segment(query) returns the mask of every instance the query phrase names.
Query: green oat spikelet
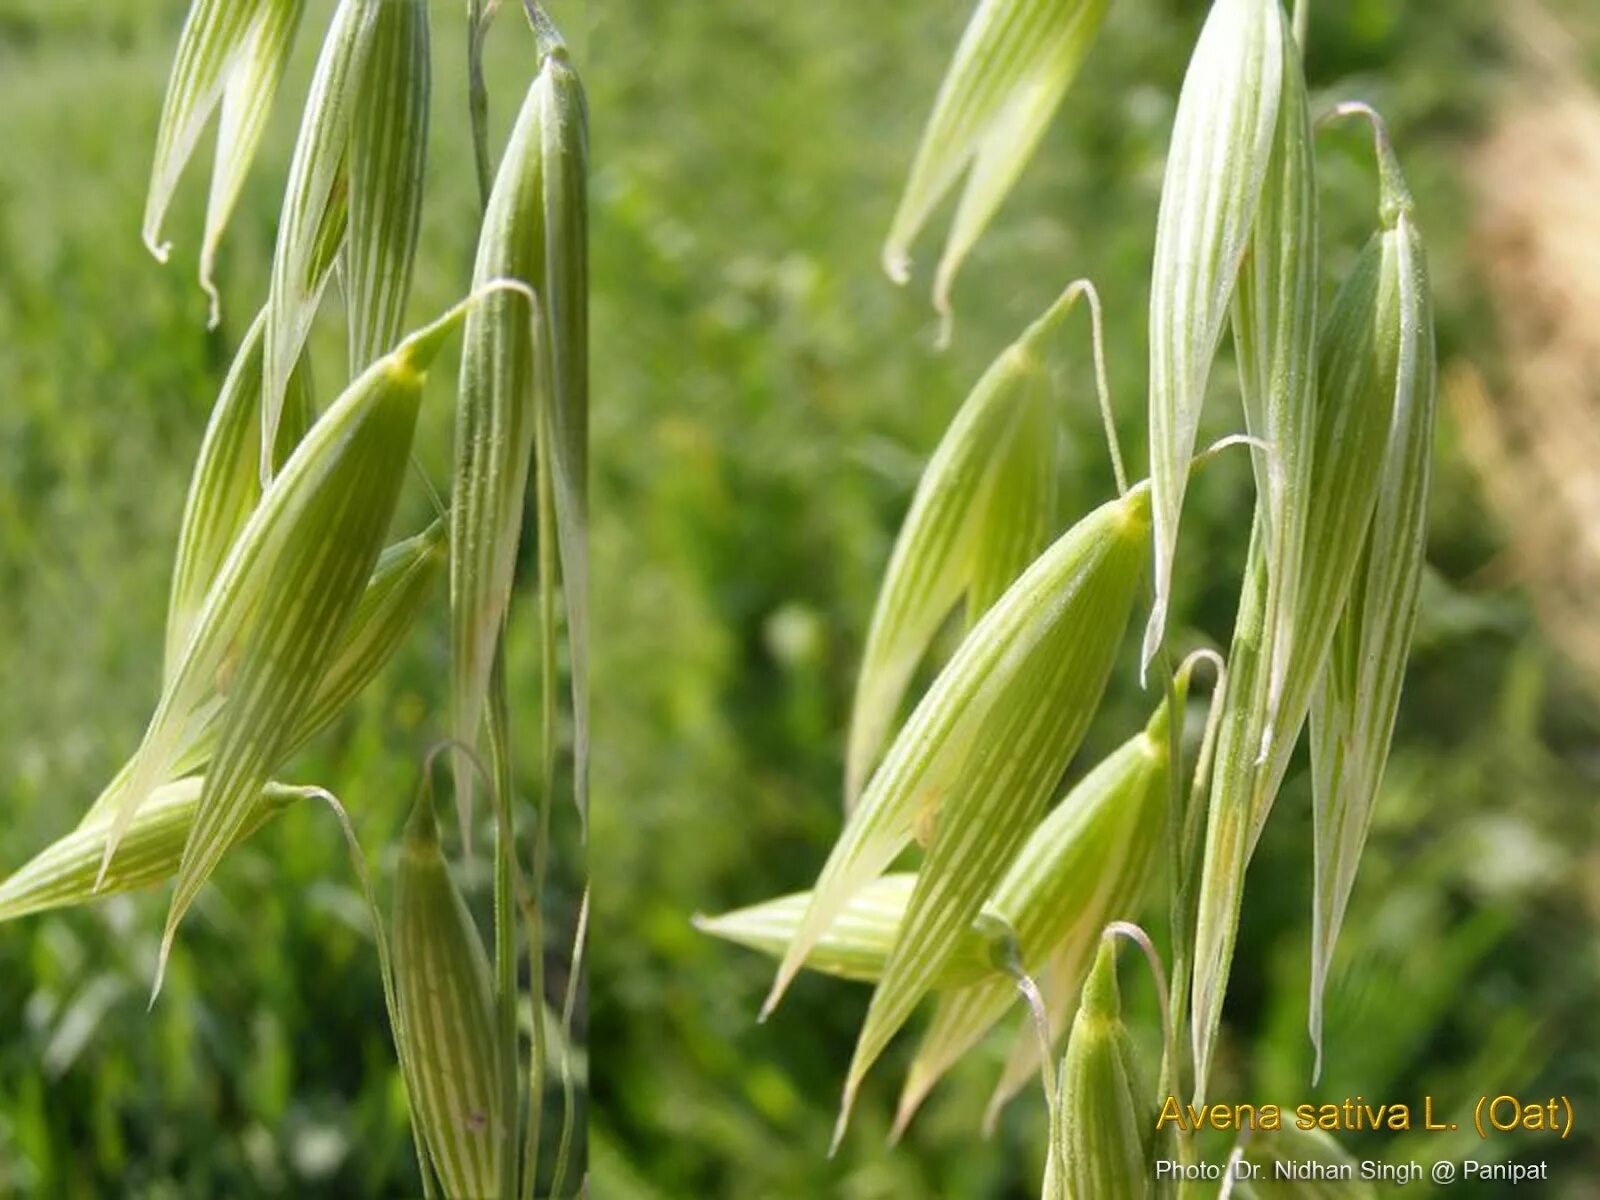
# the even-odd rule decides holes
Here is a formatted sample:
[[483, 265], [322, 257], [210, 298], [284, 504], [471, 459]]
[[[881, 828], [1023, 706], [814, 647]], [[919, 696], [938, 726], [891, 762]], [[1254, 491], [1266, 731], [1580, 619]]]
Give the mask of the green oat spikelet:
[[[1123, 1019], [1116, 973], [1115, 943], [1109, 938], [1102, 941], [1084, 987], [1059, 1074], [1057, 1107], [1063, 1127], [1060, 1138], [1051, 1141], [1064, 1147], [1064, 1160], [1056, 1165], [1055, 1179], [1048, 1167], [1045, 1197], [1121, 1197], [1137, 1200], [1150, 1194], [1152, 1174], [1151, 1154], [1156, 1117], [1141, 1079], [1135, 1049]], [[1052, 1193], [1051, 1182], [1061, 1189]]]
[[[393, 655], [416, 622], [446, 565], [444, 523], [436, 522], [424, 532], [385, 548], [312, 700], [298, 713], [280, 759], [284, 762], [332, 723]], [[204, 771], [216, 749], [222, 700], [214, 692], [201, 700], [185, 725], [182, 744], [175, 753], [170, 773], [174, 778]], [[96, 821], [117, 803], [128, 780], [131, 760], [104, 790], [80, 822], [80, 828]], [[255, 460], [252, 454], [247, 465], [253, 481]]]
[[221, 100], [215, 160], [206, 209], [204, 233], [199, 262], [199, 281], [210, 302], [209, 325], [215, 329], [220, 320], [220, 297], [214, 282], [216, 255], [266, 127], [271, 105], [286, 72], [306, 0], [264, 0], [258, 17], [226, 81]]
[[502, 1089], [493, 1015], [493, 993], [488, 958], [479, 931], [450, 872], [439, 843], [431, 789], [424, 784], [406, 826], [396, 877], [393, 918], [393, 964], [395, 988], [396, 1043], [408, 1061], [404, 1064], [414, 1119], [446, 1197], [477, 1198], [500, 1194], [498, 1139], [503, 1135]]
[[873, 999], [848, 1079], [839, 1123], [842, 1132], [855, 1091], [866, 1071], [924, 994], [1023, 844], [1081, 740], [1106, 684], [1143, 568], [1138, 542], [1148, 530], [1148, 489], [1142, 485], [1085, 517], [1036, 560], [968, 635], [900, 732], [829, 858], [806, 918], [783, 963], [765, 1010], [769, 1012], [813, 944], [851, 893], [881, 872], [909, 840], [919, 820], [935, 829], [900, 936]]
[[1257, 491], [1265, 510], [1269, 554], [1266, 635], [1268, 710], [1261, 755], [1266, 755], [1293, 648], [1293, 615], [1297, 606], [1301, 559], [1311, 488], [1311, 460], [1316, 418], [1317, 200], [1312, 131], [1299, 52], [1282, 11], [1283, 75], [1277, 125], [1256, 219], [1238, 277], [1231, 317], [1247, 431], [1265, 446], [1251, 451]]
[[1277, 123], [1284, 68], [1284, 25], [1278, 0], [1215, 0], [1196, 44], [1181, 91], [1161, 195], [1151, 281], [1149, 422], [1154, 560], [1154, 602], [1145, 635], [1142, 664], [1146, 672], [1164, 641], [1180, 515], [1211, 365], [1227, 319], [1241, 260], [1245, 254], [1265, 181]]
[[[805, 969], [857, 981], [876, 982], [881, 977], [915, 885], [914, 873], [890, 873], [872, 881], [853, 896], [806, 958]], [[775, 958], [781, 958], [798, 928], [812, 897], [803, 891], [713, 917], [695, 916], [693, 923], [698, 930], [754, 949]], [[939, 977], [939, 987], [960, 987], [991, 972], [987, 943], [974, 933], [954, 952]]]
[[1258, 507], [1229, 659], [1230, 685], [1221, 723], [1211, 790], [1196, 932], [1192, 1002], [1197, 1104], [1203, 1100], [1229, 972], [1248, 862], [1287, 770], [1356, 572], [1375, 505], [1395, 408], [1415, 371], [1417, 330], [1403, 309], [1415, 286], [1404, 278], [1412, 266], [1405, 233], [1397, 226], [1376, 234], [1363, 250], [1324, 321], [1319, 339], [1318, 408], [1305, 545], [1293, 634], [1295, 649], [1285, 671], [1274, 734], [1264, 761], [1260, 754], [1269, 710], [1268, 669], [1265, 661], [1268, 551], [1261, 511]]
[[461, 305], [413, 336], [356, 380], [311, 429], [255, 509], [214, 582], [179, 665], [164, 690], [117, 802], [105, 859], [108, 866], [121, 835], [153, 787], [171, 776], [192, 713], [214, 689], [223, 693], [217, 742], [170, 910], [163, 945], [163, 959], [182, 916], [222, 855], [245, 811], [245, 802], [265, 781], [293, 728], [292, 720], [312, 698], [372, 573], [405, 476], [426, 368], [465, 310]]
[[272, 478], [266, 448], [274, 444], [289, 372], [305, 341], [348, 226], [350, 202], [349, 142], [352, 123], [365, 96], [366, 66], [384, 9], [392, 0], [340, 0], [325, 38], [306, 101], [287, 180], [271, 270], [264, 341], [262, 421], [262, 482]]
[[385, 548], [310, 703], [299, 713], [285, 756], [293, 753], [333, 722], [387, 663], [415, 625], [447, 567], [448, 543], [445, 523], [438, 519], [422, 532]]
[[909, 279], [910, 244], [964, 172], [968, 177], [935, 275], [934, 302], [949, 326], [950, 292], [957, 271], [1022, 172], [1075, 76], [1104, 18], [1109, 0], [981, 0], [964, 32], [924, 130], [882, 253], [884, 269], [898, 283]]
[[[219, 393], [192, 474], [181, 526], [170, 596], [164, 658], [164, 677], [171, 679], [214, 578], [260, 497], [259, 438], [262, 377], [262, 345], [265, 314], [260, 314], [247, 331]], [[278, 434], [273, 467], [278, 470], [311, 425], [314, 410], [309, 364], [304, 354], [298, 369], [291, 375]]]
[[[538, 312], [530, 323], [526, 299], [510, 294], [489, 295], [467, 318], [456, 423], [456, 458], [451, 516], [452, 718], [455, 737], [464, 746], [476, 746], [498, 639], [510, 602], [516, 554], [536, 439], [548, 439], [566, 615], [574, 714], [575, 766], [580, 812], [586, 811], [588, 742], [587, 627], [587, 263], [586, 124], [582, 88], [562, 46], [555, 44], [545, 56], [519, 114], [489, 198], [474, 270], [475, 283], [497, 278], [521, 279], [539, 294]], [[470, 810], [473, 778], [458, 755], [456, 778], [464, 822]]]
[[[177, 873], [182, 851], [194, 821], [203, 784], [202, 778], [189, 777], [156, 789], [125, 832], [114, 862], [97, 888], [96, 882], [107, 844], [110, 823], [106, 817], [81, 826], [51, 844], [0, 882], [0, 922], [50, 909], [91, 902], [105, 896], [163, 883]], [[303, 789], [270, 783], [260, 791], [229, 847], [238, 845], [304, 793]]]
[[[1138, 554], [1129, 537], [1147, 524], [1148, 489], [1144, 485], [1090, 513], [1041, 555], [965, 638], [900, 731], [837, 842], [813, 894], [813, 904], [786, 957], [764, 1010], [769, 1013], [807, 952], [851, 895], [880, 874], [910, 841], [915, 826], [957, 795], [1013, 783], [1011, 766], [1026, 767], [1029, 778], [1066, 767], [1038, 749], [1074, 743], [1101, 693], [1119, 631], [1139, 575]], [[1033, 751], [1020, 765], [1010, 759], [1025, 734]], [[1039, 699], [1060, 689], [1068, 704], [1051, 706]], [[1026, 692], [1036, 723], [1018, 700], [1018, 691]]]
[[[988, 904], [1015, 932], [1023, 970], [1046, 981], [1045, 998], [1059, 1032], [1069, 1017], [1096, 941], [1108, 922], [1134, 917], [1156, 874], [1166, 825], [1169, 772], [1168, 707], [1163, 702], [1145, 727], [1094, 767], [1037, 826]], [[922, 1039], [902, 1091], [895, 1121], [896, 1136], [903, 1131], [929, 1091], [1016, 1003], [1018, 990], [1010, 978], [992, 977], [940, 997], [933, 1021]], [[1038, 1046], [1032, 1031], [1024, 1028], [1019, 1039], [1021, 1082], [1039, 1069]], [[1001, 1087], [1013, 1087], [1010, 1072]], [[1186, 675], [1178, 699], [1186, 697]], [[998, 1092], [993, 1114], [1003, 1099]]]
[[876, 604], [857, 681], [847, 747], [845, 797], [847, 811], [855, 805], [887, 738], [913, 673], [948, 614], [965, 594], [970, 627], [1038, 553], [1050, 520], [1057, 465], [1046, 363], [1047, 343], [1088, 284], [1078, 280], [990, 365], [963, 403], [927, 465], [897, 539]]
[[1377, 500], [1349, 599], [1340, 618], [1310, 716], [1316, 853], [1311, 986], [1308, 1027], [1317, 1055], [1316, 1075], [1321, 1073], [1323, 999], [1328, 972], [1384, 772], [1415, 624], [1425, 553], [1435, 407], [1436, 364], [1430, 289], [1424, 248], [1415, 224], [1412, 201], [1382, 126], [1374, 116], [1380, 171], [1380, 208], [1385, 226], [1393, 231], [1401, 334], [1392, 425], [1384, 451]]
[[142, 229], [145, 244], [159, 261], [166, 261], [171, 245], [161, 241], [161, 229], [167, 208], [181, 176], [222, 94], [232, 68], [244, 53], [268, 0], [194, 0], [186, 17], [164, 99]]

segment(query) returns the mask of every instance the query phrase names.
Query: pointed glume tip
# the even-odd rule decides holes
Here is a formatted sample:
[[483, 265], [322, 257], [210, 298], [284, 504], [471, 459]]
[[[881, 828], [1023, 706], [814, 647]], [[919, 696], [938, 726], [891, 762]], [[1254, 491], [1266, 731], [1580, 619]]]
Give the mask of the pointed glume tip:
[[828, 1152], [828, 1158], [834, 1158], [844, 1139], [855, 1097], [857, 1082], [853, 1080], [846, 1083], [841, 1102], [841, 1106]]
[[891, 244], [884, 247], [881, 259], [883, 269], [890, 280], [897, 285], [904, 286], [909, 282], [911, 261], [909, 255], [897, 246]]
[[156, 241], [157, 235], [155, 231], [146, 231], [143, 236], [145, 246], [152, 255], [159, 263], [166, 264], [169, 259], [172, 246], [170, 241]]

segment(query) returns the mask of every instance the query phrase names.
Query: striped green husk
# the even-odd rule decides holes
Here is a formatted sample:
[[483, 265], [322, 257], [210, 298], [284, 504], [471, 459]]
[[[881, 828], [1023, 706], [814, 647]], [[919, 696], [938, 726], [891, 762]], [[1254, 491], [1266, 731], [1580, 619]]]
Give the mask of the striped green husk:
[[910, 244], [963, 173], [970, 171], [936, 275], [935, 304], [947, 313], [951, 287], [957, 271], [1029, 160], [1103, 21], [1108, 0], [981, 0], [962, 37], [925, 128], [883, 250], [884, 268], [900, 283], [908, 277]]
[[161, 241], [161, 226], [175, 188], [222, 93], [232, 67], [247, 48], [257, 19], [267, 0], [193, 0], [181, 34], [164, 101], [143, 224], [143, 238], [155, 257], [165, 262], [170, 246]]
[[846, 759], [845, 808], [853, 808], [889, 734], [913, 673], [952, 608], [966, 594], [968, 625], [975, 623], [1038, 552], [1048, 524], [1053, 493], [1055, 458], [1044, 345], [1078, 295], [1071, 289], [989, 366], [957, 413], [925, 469], [891, 555], [869, 630], [855, 693]]
[[[81, 826], [59, 839], [0, 882], [0, 922], [57, 907], [86, 903], [109, 895], [165, 882], [177, 872], [183, 847], [194, 821], [204, 780], [191, 777], [155, 789], [124, 834], [113, 865], [97, 888], [96, 881], [108, 841], [109, 821], [104, 819]], [[229, 848], [246, 839], [291, 802], [304, 794], [302, 789], [268, 783], [256, 797]]]
[[[264, 333], [262, 448], [273, 445], [289, 372], [306, 339], [339, 246], [343, 244], [347, 209], [350, 129], [362, 95], [366, 64], [382, 10], [391, 0], [340, 0], [324, 41], [307, 99], [290, 169], [277, 230]], [[270, 466], [263, 452], [262, 479], [270, 479]]]
[[1149, 1195], [1154, 1183], [1151, 1156], [1156, 1118], [1142, 1082], [1134, 1045], [1121, 1016], [1114, 941], [1102, 941], [1082, 993], [1058, 1080], [1058, 1111], [1062, 1126], [1059, 1137], [1051, 1140], [1063, 1148], [1064, 1158], [1047, 1171], [1046, 1200], [1113, 1196], [1135, 1200]]
[[177, 923], [216, 863], [245, 812], [244, 800], [260, 786], [281, 755], [297, 714], [310, 702], [373, 571], [408, 462], [425, 370], [445, 336], [460, 320], [459, 308], [411, 338], [354, 382], [308, 433], [255, 510], [214, 583], [179, 665], [165, 688], [117, 803], [107, 854], [108, 864], [121, 833], [153, 787], [170, 777], [192, 716], [216, 688], [224, 694], [217, 745], [179, 877], [163, 944], [168, 948]]
[[1180, 516], [1206, 387], [1262, 192], [1276, 130], [1283, 73], [1284, 31], [1279, 0], [1215, 0], [1198, 40], [1183, 83], [1163, 181], [1151, 282], [1149, 410], [1155, 597], [1144, 643], [1143, 665], [1146, 669], [1163, 644]]
[[[443, 523], [437, 522], [426, 531], [385, 549], [313, 699], [298, 715], [281, 757], [284, 762], [328, 726], [388, 661], [413, 626], [445, 565], [445, 537]], [[182, 746], [175, 752], [171, 775], [175, 777], [203, 771], [216, 749], [222, 698], [214, 694], [202, 701], [184, 727]], [[94, 822], [117, 805], [129, 778], [130, 761], [103, 791], [80, 822], [80, 828]], [[249, 463], [251, 480], [255, 479], [253, 455]]]
[[[871, 882], [853, 896], [804, 961], [806, 969], [857, 981], [876, 982], [882, 974], [915, 884], [914, 873], [890, 873]], [[694, 917], [695, 928], [780, 959], [789, 945], [811, 900], [810, 892], [796, 893], [713, 917]], [[939, 987], [960, 987], [992, 972], [987, 940], [971, 930], [968, 936], [953, 954], [939, 977]]]
[[1385, 213], [1393, 216], [1401, 336], [1393, 424], [1384, 453], [1377, 502], [1350, 596], [1335, 633], [1328, 664], [1313, 702], [1311, 724], [1316, 855], [1309, 1031], [1321, 1064], [1323, 995], [1334, 948], [1353, 884], [1387, 759], [1415, 623], [1425, 551], [1435, 404], [1435, 353], [1430, 290], [1424, 250], [1413, 220], [1411, 200], [1386, 142], [1380, 138]]
[[351, 126], [349, 146], [350, 192], [347, 248], [342, 279], [348, 307], [352, 372], [357, 372], [393, 347], [402, 330], [420, 224], [429, 120], [429, 34], [427, 0], [381, 0]]
[[499, 1194], [498, 1140], [505, 1132], [488, 960], [481, 937], [441, 853], [430, 793], [425, 788], [406, 826], [396, 878], [393, 921], [397, 1044], [404, 1056], [410, 1104], [429, 1159], [448, 1197], [485, 1198]]
[[[231, 580], [226, 567], [212, 595], [227, 597], [227, 584], [236, 582], [243, 597], [264, 583], [239, 634], [241, 648], [226, 688], [217, 746], [174, 893], [163, 944], [168, 947], [186, 909], [218, 863], [245, 811], [240, 800], [262, 784], [283, 753], [296, 716], [311, 702], [365, 590], [393, 515], [408, 463], [426, 368], [437, 350], [442, 330], [436, 327], [413, 336], [358, 378], [313, 428], [266, 497], [228, 565], [242, 564]], [[442, 322], [446, 329], [460, 319], [453, 313]]]
[[200, 283], [211, 301], [210, 323], [214, 327], [220, 319], [219, 299], [213, 280], [216, 253], [261, 140], [273, 100], [285, 74], [304, 8], [304, 0], [260, 0], [261, 11], [228, 75], [222, 96], [215, 161], [207, 206], [199, 270]]
[[1075, 0], [1075, 11], [1062, 22], [1059, 34], [1048, 44], [1049, 55], [1039, 68], [1018, 84], [974, 151], [970, 172], [953, 217], [951, 227], [935, 273], [932, 296], [935, 309], [946, 316], [941, 336], [947, 342], [951, 332], [952, 293], [957, 273], [1025, 169], [1074, 79], [1102, 22], [1109, 0]]
[[[164, 658], [164, 678], [171, 679], [214, 578], [262, 494], [258, 467], [264, 313], [253, 322], [240, 345], [213, 410], [192, 475], [182, 521], [170, 595]], [[309, 428], [313, 415], [309, 364], [305, 357], [291, 377], [278, 432], [274, 469], [280, 467]]]
[[[1005, 753], [1017, 749], [1019, 735], [1069, 734], [1095, 707], [1118, 635], [1118, 601], [1130, 602], [1138, 574], [1137, 553], [1129, 537], [1144, 530], [1148, 511], [1148, 491], [1144, 486], [1088, 515], [1047, 550], [970, 632], [902, 728], [835, 845], [816, 888], [812, 906], [785, 959], [764, 1010], [770, 1012], [810, 948], [853, 893], [883, 872], [910, 840], [915, 826], [946, 800], [1009, 780]], [[1101, 671], [1065, 672], [1065, 679], [1040, 680], [1045, 668], [1090, 653]], [[1044, 704], [1046, 681], [1068, 688], [1071, 704]], [[1035, 727], [1030, 715], [1046, 720], [1046, 729]], [[1058, 776], [1065, 760], [1053, 764]]]
[[[540, 380], [535, 363], [537, 318], [530, 319], [528, 299], [511, 291], [488, 294], [466, 318], [455, 421], [455, 462], [450, 511], [450, 588], [453, 733], [462, 746], [477, 747], [496, 648], [508, 608], [538, 419]], [[538, 290], [544, 277], [542, 116], [547, 94], [537, 79], [528, 92], [499, 167], [483, 219], [473, 276], [474, 287], [494, 278], [516, 278]], [[475, 782], [465, 757], [457, 756], [456, 793], [464, 829], [468, 819]]]
[[[500, 630], [509, 604], [535, 438], [549, 438], [572, 676], [576, 770], [581, 805], [587, 788], [587, 381], [586, 138], [581, 87], [560, 48], [547, 55], [522, 107], [496, 177], [484, 219], [474, 276], [476, 286], [498, 278], [518, 279], [532, 286], [541, 297], [536, 322], [530, 322], [524, 298], [504, 292], [487, 296], [467, 319], [456, 424], [456, 459], [451, 518], [451, 587], [454, 732], [462, 745], [476, 745]], [[473, 783], [463, 761], [458, 769], [458, 794], [470, 801]]]
[[[907, 723], [831, 857], [808, 924], [825, 929], [830, 904], [884, 868], [878, 855], [896, 853], [907, 837], [903, 820], [930, 819], [935, 829], [904, 924], [868, 1012], [845, 1087], [841, 1130], [859, 1083], [889, 1040], [904, 1023], [1025, 842], [1070, 761], [1102, 696], [1142, 572], [1140, 540], [1147, 532], [1148, 492], [1143, 486], [1087, 516], [1040, 557], [975, 627]], [[796, 937], [790, 957], [807, 945], [806, 937]]]
[[311, 702], [299, 714], [284, 755], [293, 753], [328, 726], [366, 686], [398, 648], [415, 623], [447, 564], [447, 537], [443, 521], [436, 521], [421, 533], [385, 548]]
[[1247, 864], [1285, 774], [1358, 564], [1374, 507], [1403, 363], [1414, 359], [1401, 318], [1403, 237], [1392, 229], [1372, 238], [1344, 283], [1320, 332], [1318, 409], [1305, 546], [1293, 633], [1294, 652], [1287, 663], [1274, 734], [1264, 761], [1260, 755], [1269, 711], [1268, 670], [1265, 658], [1268, 544], [1259, 507], [1229, 660], [1230, 684], [1223, 711], [1211, 792], [1197, 925], [1192, 999], [1197, 1096], [1203, 1100], [1233, 949]]
[[[589, 687], [588, 446], [589, 406], [588, 275], [588, 154], [587, 103], [582, 84], [563, 47], [552, 48], [541, 71], [548, 90], [543, 123], [545, 242], [545, 277], [542, 289], [552, 387], [550, 468], [567, 635], [573, 718], [573, 761], [575, 801], [581, 819], [588, 819], [590, 717]], [[541, 633], [553, 645], [555, 629], [547, 626]]]
[[[1015, 931], [1023, 969], [1034, 975], [1049, 971], [1051, 987], [1044, 992], [1054, 1019], [1063, 1024], [1070, 1014], [1093, 945], [1108, 921], [1133, 918], [1154, 876], [1165, 828], [1168, 781], [1167, 707], [1163, 703], [1143, 731], [1126, 741], [1075, 785], [1032, 834], [988, 903]], [[897, 1132], [905, 1127], [929, 1091], [1017, 1002], [1017, 988], [1009, 977], [993, 977], [941, 998], [903, 1087], [896, 1119]], [[1024, 1029], [1024, 1043], [1034, 1047], [1027, 1073], [1038, 1066], [1036, 1037]]]
[[1232, 321], [1247, 430], [1265, 446], [1252, 451], [1257, 493], [1263, 507], [1269, 556], [1266, 625], [1268, 712], [1264, 736], [1269, 740], [1293, 651], [1293, 614], [1297, 609], [1301, 558], [1311, 489], [1311, 465], [1316, 416], [1317, 203], [1312, 133], [1299, 51], [1280, 10], [1283, 27], [1283, 76], [1277, 126], [1254, 228], [1239, 273]]

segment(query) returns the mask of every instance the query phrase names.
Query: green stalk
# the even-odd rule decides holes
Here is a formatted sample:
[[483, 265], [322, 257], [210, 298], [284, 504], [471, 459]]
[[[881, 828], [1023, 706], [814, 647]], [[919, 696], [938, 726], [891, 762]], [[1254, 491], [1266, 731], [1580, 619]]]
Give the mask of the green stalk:
[[555, 780], [557, 671], [555, 641], [556, 539], [550, 438], [554, 435], [547, 419], [541, 419], [535, 440], [538, 576], [541, 634], [542, 743], [542, 783], [537, 835], [533, 850], [533, 889], [534, 917], [529, 928], [530, 988], [534, 1014], [529, 1067], [530, 1090], [527, 1135], [524, 1150], [524, 1198], [531, 1198], [537, 1171], [543, 1115], [543, 1096], [547, 1073], [547, 1050], [544, 1025], [543, 901]]
[[488, 22], [484, 9], [483, 0], [468, 0], [467, 76], [468, 82], [468, 109], [472, 138], [475, 164], [481, 204], [486, 207], [492, 184], [492, 171], [488, 141], [487, 116], [487, 90], [483, 72], [482, 53]]
[[571, 966], [561, 1012], [562, 1056], [563, 1117], [557, 1158], [550, 1193], [557, 1200], [561, 1196], [569, 1161], [576, 1116], [576, 1097], [572, 1066], [572, 1023], [581, 979], [588, 917], [589, 894], [586, 888], [581, 902], [570, 962]]
[[[500, 1150], [500, 1176], [502, 1200], [516, 1198], [516, 1114], [519, 1106], [516, 1079], [516, 1026], [517, 984], [515, 932], [517, 917], [513, 894], [515, 834], [512, 814], [513, 792], [509, 708], [505, 670], [504, 625], [491, 669], [487, 716], [490, 769], [495, 796], [496, 835], [493, 892], [497, 1027], [502, 1073], [502, 1110], [506, 1115]], [[468, 0], [468, 110], [480, 200], [480, 217], [486, 208], [492, 184], [487, 125], [487, 94], [482, 65], [482, 51], [487, 22], [482, 0]]]
[[366, 858], [346, 809], [333, 793], [321, 787], [308, 787], [303, 789], [306, 797], [323, 800], [330, 807], [339, 823], [345, 839], [350, 860], [367, 906], [377, 952], [386, 1011], [408, 1093], [408, 1115], [425, 1200], [436, 1200], [438, 1193], [431, 1161], [411, 1096], [415, 1094], [411, 1086], [410, 1050], [404, 1043], [403, 1027], [399, 1020], [394, 975], [384, 919], [378, 905], [368, 869]]
[[[1164, 681], [1168, 714], [1169, 789], [1167, 835], [1169, 858], [1169, 916], [1173, 981], [1167, 996], [1167, 1024], [1171, 1034], [1165, 1042], [1159, 1077], [1157, 1101], [1180, 1092], [1182, 1065], [1173, 1047], [1183, 1044], [1187, 1022], [1186, 1000], [1192, 936], [1191, 914], [1194, 857], [1188, 835], [1189, 814], [1183, 787], [1182, 726], [1183, 703], [1176, 674], [1172, 669], [1170, 651], [1163, 646], [1158, 657], [1160, 676]], [[1175, 1136], [1177, 1156], [1186, 1167], [1195, 1163], [1194, 1139], [1180, 1130]]]
[[516, 1015], [517, 987], [515, 934], [517, 915], [513, 900], [512, 872], [515, 837], [511, 808], [513, 791], [509, 730], [509, 707], [505, 674], [503, 630], [501, 646], [494, 659], [489, 690], [488, 722], [490, 770], [495, 797], [496, 834], [495, 838], [494, 891], [496, 1010], [502, 1072], [503, 1111], [506, 1115], [500, 1153], [501, 1195], [506, 1200], [516, 1197], [515, 1167], [517, 1094], [516, 1079]]

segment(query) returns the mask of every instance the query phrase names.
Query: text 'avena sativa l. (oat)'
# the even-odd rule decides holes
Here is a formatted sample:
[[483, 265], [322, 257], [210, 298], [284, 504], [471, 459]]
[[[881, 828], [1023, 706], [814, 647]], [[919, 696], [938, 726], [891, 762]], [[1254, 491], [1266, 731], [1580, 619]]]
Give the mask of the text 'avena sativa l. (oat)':
[[1103, 21], [1109, 0], [981, 0], [967, 27], [929, 116], [883, 251], [884, 270], [899, 283], [909, 278], [911, 242], [965, 172], [967, 178], [936, 273], [933, 302], [949, 324], [950, 296], [956, 273], [1024, 169], [1074, 78]]

